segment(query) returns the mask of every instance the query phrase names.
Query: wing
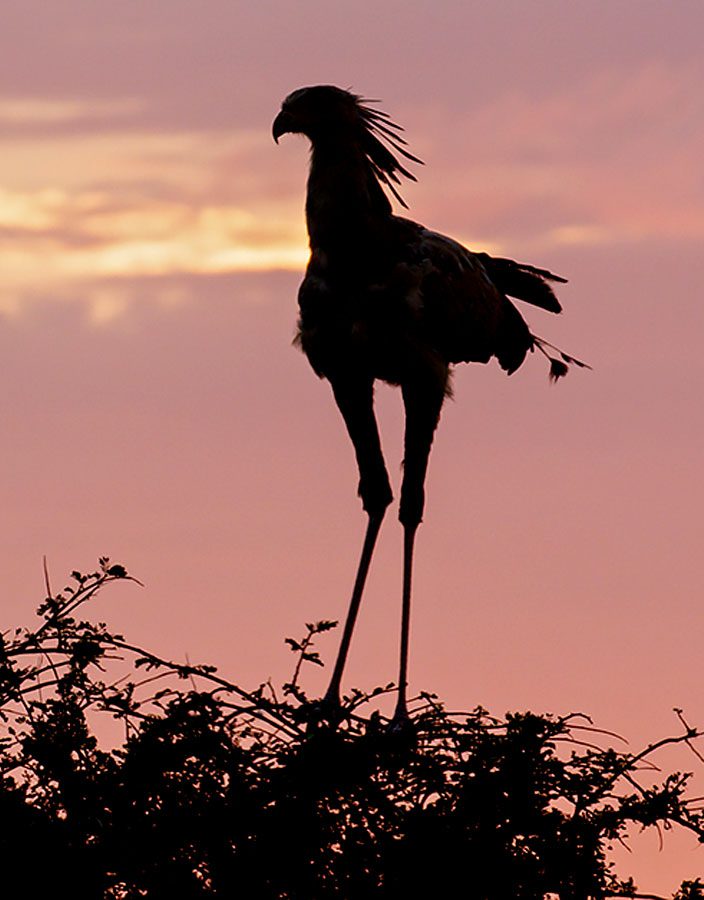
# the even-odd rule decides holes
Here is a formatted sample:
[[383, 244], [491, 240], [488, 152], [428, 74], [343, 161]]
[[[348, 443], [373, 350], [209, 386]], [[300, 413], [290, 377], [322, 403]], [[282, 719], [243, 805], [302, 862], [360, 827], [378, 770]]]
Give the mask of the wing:
[[509, 374], [518, 368], [533, 345], [533, 337], [519, 312], [495, 284], [481, 258], [454, 240], [416, 224], [399, 219], [400, 227], [408, 232], [410, 266], [416, 272], [417, 284], [413, 295], [422, 306], [424, 323], [428, 336], [448, 362], [488, 362], [493, 355]]

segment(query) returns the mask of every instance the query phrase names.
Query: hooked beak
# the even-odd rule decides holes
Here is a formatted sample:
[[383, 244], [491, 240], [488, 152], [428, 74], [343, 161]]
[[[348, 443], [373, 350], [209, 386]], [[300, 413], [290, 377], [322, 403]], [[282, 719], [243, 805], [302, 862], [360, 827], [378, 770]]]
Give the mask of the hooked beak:
[[272, 135], [274, 140], [278, 145], [278, 141], [281, 136], [286, 133], [291, 133], [296, 130], [294, 120], [290, 113], [283, 110], [276, 116], [272, 126]]

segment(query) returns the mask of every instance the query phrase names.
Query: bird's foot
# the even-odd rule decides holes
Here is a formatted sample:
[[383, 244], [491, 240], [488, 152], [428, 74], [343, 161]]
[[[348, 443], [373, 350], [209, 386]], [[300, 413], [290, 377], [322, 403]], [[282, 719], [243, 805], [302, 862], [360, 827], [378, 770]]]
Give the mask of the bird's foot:
[[310, 713], [307, 726], [307, 731], [313, 731], [322, 727], [335, 728], [344, 717], [344, 712], [340, 698], [339, 693], [335, 691], [332, 692], [328, 691], [322, 698], [310, 704]]
[[409, 741], [414, 741], [416, 736], [416, 728], [409, 714], [405, 703], [398, 703], [394, 714], [387, 727], [387, 734], [394, 738]]

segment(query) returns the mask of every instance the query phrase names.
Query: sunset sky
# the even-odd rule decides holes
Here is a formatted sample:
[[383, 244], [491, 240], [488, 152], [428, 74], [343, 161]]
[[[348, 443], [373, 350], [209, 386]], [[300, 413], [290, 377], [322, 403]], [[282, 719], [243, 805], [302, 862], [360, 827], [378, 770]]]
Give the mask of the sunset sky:
[[[98, 600], [94, 613], [142, 644], [173, 658], [212, 662], [245, 687], [289, 676], [291, 660], [282, 640], [315, 619], [344, 616], [365, 522], [358, 500], [352, 450], [329, 391], [292, 345], [297, 289], [308, 251], [302, 212], [307, 161], [305, 139], [271, 140], [271, 123], [285, 94], [304, 84], [333, 83], [381, 100], [426, 164], [403, 192], [412, 217], [473, 247], [543, 265], [567, 276], [561, 317], [525, 309], [534, 331], [594, 365], [551, 387], [542, 358], [532, 357], [510, 380], [496, 365], [459, 367], [431, 459], [426, 516], [418, 538], [411, 657], [411, 690], [436, 690], [450, 707], [585, 713], [639, 745], [677, 730], [674, 705], [702, 726], [703, 555], [702, 536], [704, 201], [704, 5], [698, 0], [434, 0], [247, 2], [239, 0], [62, 0], [61, 4], [22, 0], [4, 8], [0, 62], [0, 201], [1, 543], [5, 624], [28, 623], [43, 593], [41, 558], [46, 553], [55, 585], [104, 554], [125, 564], [147, 587], [117, 586]], [[380, 539], [344, 685], [369, 687], [396, 678], [402, 531], [391, 510]], [[648, 832], [623, 864], [645, 889], [664, 892], [704, 872], [704, 852], [693, 839], [667, 834], [665, 852]], [[384, 448], [396, 488], [400, 474], [402, 420], [399, 394], [380, 386], [378, 404]], [[330, 663], [338, 643], [336, 631], [320, 641]], [[663, 759], [663, 765], [693, 768], [690, 755]], [[323, 689], [328, 671], [310, 673], [310, 690]]]

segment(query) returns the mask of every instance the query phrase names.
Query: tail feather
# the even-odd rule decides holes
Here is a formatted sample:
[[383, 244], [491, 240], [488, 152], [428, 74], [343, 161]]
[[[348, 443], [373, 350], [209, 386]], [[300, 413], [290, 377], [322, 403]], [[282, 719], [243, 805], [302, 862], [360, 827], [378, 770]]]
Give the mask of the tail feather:
[[[562, 351], [554, 345], [530, 332], [521, 315], [509, 300], [505, 299], [504, 313], [495, 352], [501, 367], [510, 375], [521, 365], [528, 351], [538, 350], [550, 361], [549, 379], [554, 383], [568, 373], [570, 366], [591, 369], [590, 365]], [[496, 288], [507, 297], [518, 299], [554, 313], [561, 313], [561, 306], [548, 282], [566, 283], [566, 279], [545, 269], [503, 258], [495, 257], [479, 252], [478, 257]]]
[[581, 368], [592, 369], [590, 365], [571, 356], [560, 350], [556, 346], [541, 338], [531, 334], [533, 345], [532, 349], [537, 348], [550, 362], [549, 380], [554, 383], [567, 374], [571, 365]]
[[477, 255], [494, 285], [504, 294], [554, 313], [560, 313], [562, 308], [548, 281], [566, 283], [566, 279], [547, 270], [505, 258], [493, 257], [483, 252]]

